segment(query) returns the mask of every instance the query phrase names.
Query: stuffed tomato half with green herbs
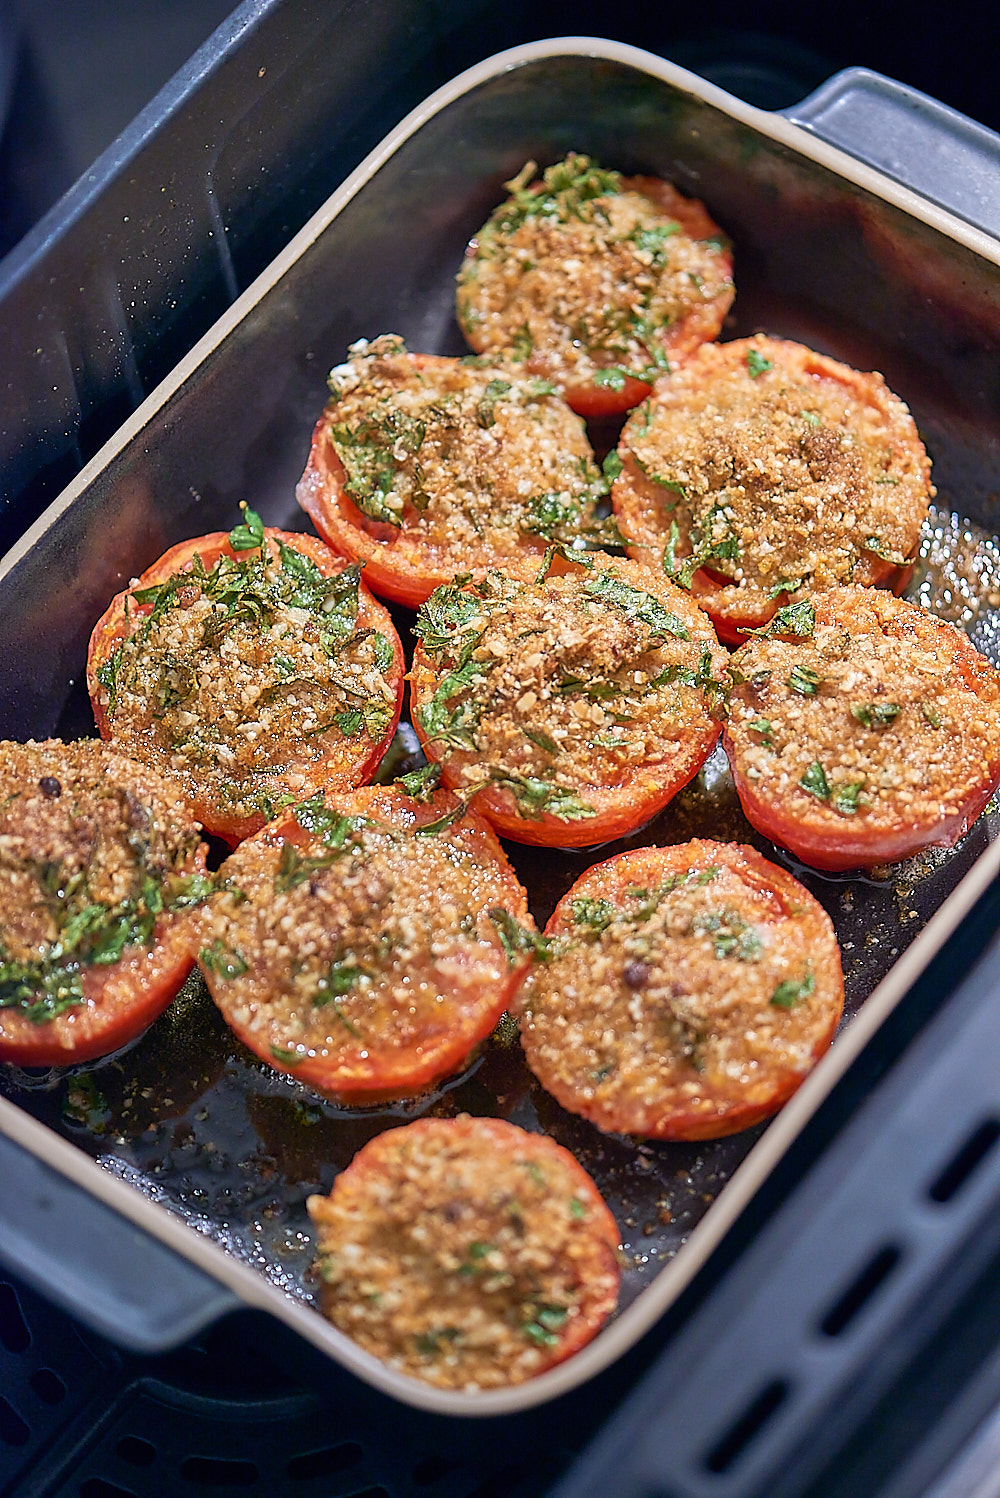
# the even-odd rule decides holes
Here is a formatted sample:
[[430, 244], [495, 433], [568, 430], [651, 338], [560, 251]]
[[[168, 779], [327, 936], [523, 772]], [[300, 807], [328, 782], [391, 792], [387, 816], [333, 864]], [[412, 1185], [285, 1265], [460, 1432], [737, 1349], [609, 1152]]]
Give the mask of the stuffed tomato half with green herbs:
[[933, 846], [951, 846], [967, 831], [1000, 783], [1000, 674], [957, 627], [883, 590], [844, 586], [782, 609], [765, 631], [735, 652], [731, 661], [732, 687], [724, 741], [744, 814], [759, 831], [815, 868], [839, 871], [898, 861]]
[[833, 1039], [844, 1001], [841, 959], [833, 924], [822, 906], [796, 879], [749, 847], [695, 839], [680, 846], [639, 848], [588, 869], [559, 902], [545, 930], [544, 961], [536, 964], [515, 1005], [527, 1062], [541, 1083], [563, 1106], [606, 1131], [675, 1140], [707, 1139], [738, 1132], [775, 1113], [794, 1092]]
[[176, 784], [93, 738], [68, 744], [57, 740], [0, 744], [0, 1060], [25, 1066], [68, 1065], [104, 1056], [134, 1039], [168, 1006], [193, 965], [188, 915], [211, 891], [200, 830]]
[[371, 780], [395, 732], [402, 701], [404, 665], [401, 643], [387, 611], [362, 584], [360, 566], [348, 563], [315, 537], [265, 527], [247, 507], [242, 525], [181, 543], [170, 549], [125, 591], [117, 595], [93, 631], [88, 658], [88, 683], [99, 732], [121, 749], [177, 781], [206, 830], [234, 844], [261, 827], [281, 807], [326, 786], [351, 788]]
[[725, 643], [737, 643], [773, 618], [778, 609], [829, 586], [850, 583], [901, 591], [910, 576], [933, 488], [930, 462], [908, 408], [877, 372], [861, 372], [795, 342], [761, 335], [703, 347], [662, 383], [625, 423], [618, 449], [620, 468], [612, 489], [612, 504], [631, 556], [659, 568], [694, 594]]
[[541, 172], [531, 161], [506, 186], [509, 194], [470, 243], [458, 275], [457, 318], [469, 345], [478, 352], [506, 356], [532, 374], [553, 381], [573, 409], [589, 419], [621, 415], [647, 396], [653, 384], [700, 345], [718, 336], [734, 296], [731, 247], [703, 204], [657, 176], [628, 176], [603, 168], [587, 156], [573, 153]]
[[420, 611], [415, 628], [418, 639], [410, 679], [413, 724], [429, 759], [440, 764], [443, 783], [482, 813], [502, 835], [523, 843], [584, 847], [627, 834], [654, 816], [699, 770], [719, 737], [727, 660], [708, 619], [686, 593], [649, 568], [604, 554], [565, 553], [559, 574], [545, 565], [533, 581], [522, 581], [493, 570], [475, 580], [465, 576], [436, 591]]
[[366, 583], [378, 594], [414, 608], [458, 572], [497, 566], [517, 574], [536, 571], [549, 544], [621, 545], [616, 525], [598, 511], [611, 483], [596, 464], [582, 421], [560, 398], [555, 385], [502, 358], [462, 359], [409, 352], [400, 337], [386, 335], [352, 344], [348, 360], [329, 374], [331, 399], [315, 429], [308, 464], [297, 490], [298, 501], [332, 548], [365, 564]]
[[236, 1037], [271, 1066], [348, 1105], [416, 1095], [461, 1069], [507, 1008], [534, 953], [537, 937], [525, 893], [491, 827], [445, 791], [413, 797], [397, 786], [370, 786], [350, 792], [318, 794], [276, 819], [232, 853], [220, 870], [220, 890], [197, 916], [197, 958], [213, 998]]

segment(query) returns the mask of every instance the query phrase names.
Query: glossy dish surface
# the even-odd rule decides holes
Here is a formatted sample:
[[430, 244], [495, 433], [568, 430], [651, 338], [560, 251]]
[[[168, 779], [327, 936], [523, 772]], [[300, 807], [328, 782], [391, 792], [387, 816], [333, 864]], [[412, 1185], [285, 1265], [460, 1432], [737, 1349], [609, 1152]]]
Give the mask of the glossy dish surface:
[[[570, 137], [630, 173], [671, 177], [685, 195], [699, 198], [734, 243], [739, 292], [721, 332], [726, 342], [759, 332], [805, 344], [858, 370], [879, 370], [910, 409], [933, 462], [937, 497], [921, 530], [908, 595], [959, 626], [989, 659], [1000, 659], [1000, 576], [994, 458], [999, 435], [994, 401], [996, 269], [958, 235], [902, 209], [892, 195], [834, 172], [820, 149], [791, 127], [721, 103], [668, 65], [601, 43], [592, 52], [520, 57], [463, 85], [382, 151], [240, 310], [239, 327], [175, 380], [0, 579], [0, 719], [9, 738], [94, 732], [82, 679], [87, 640], [108, 599], [172, 545], [232, 523], [243, 499], [273, 526], [294, 531], [304, 523], [293, 497], [326, 396], [325, 374], [357, 340], [397, 329], [409, 346], [451, 357], [463, 352], [454, 314], [454, 280], [462, 252], [525, 160], [558, 161]], [[314, 1326], [307, 1334], [337, 1358], [351, 1356], [330, 1327], [300, 1310], [320, 1304], [306, 1196], [325, 1193], [367, 1139], [418, 1115], [496, 1114], [569, 1147], [594, 1180], [623, 1233], [620, 1320], [580, 1356], [527, 1383], [525, 1399], [534, 1403], [600, 1364], [602, 1345], [619, 1349], [664, 1312], [700, 1260], [702, 1217], [718, 1202], [707, 1240], [728, 1220], [725, 1188], [743, 1164], [756, 1180], [790, 1116], [786, 1111], [754, 1155], [762, 1124], [713, 1140], [659, 1141], [605, 1132], [560, 1105], [534, 1078], [507, 1029], [499, 1028], [459, 1075], [406, 1102], [347, 1108], [260, 1059], [234, 1039], [198, 974], [140, 1039], [109, 1061], [33, 1075], [9, 1066], [0, 1080], [5, 1096], [136, 1189], [159, 1220], [164, 1206], [222, 1254], [262, 1274], [270, 1308]], [[876, 1012], [902, 995], [896, 964], [999, 830], [992, 801], [957, 845], [846, 875], [807, 868], [747, 823], [719, 745], [653, 821], [596, 851], [510, 843], [507, 851], [539, 928], [595, 857], [704, 839], [749, 845], [796, 877], [831, 915], [843, 954], [846, 1017], [856, 1016], [888, 975]], [[382, 774], [417, 769], [421, 755], [405, 718]], [[477, 1409], [512, 1408], [501, 1389], [477, 1394]], [[413, 1402], [445, 1391], [399, 1387], [390, 1392]], [[618, 438], [592, 426], [598, 460]], [[810, 1098], [838, 1069], [835, 1044]], [[406, 604], [392, 609], [404, 637], [414, 619]], [[39, 638], [48, 642], [44, 670], [36, 670]], [[446, 1408], [472, 1413], [459, 1391]], [[385, 224], [406, 224], [406, 234], [386, 235]]]

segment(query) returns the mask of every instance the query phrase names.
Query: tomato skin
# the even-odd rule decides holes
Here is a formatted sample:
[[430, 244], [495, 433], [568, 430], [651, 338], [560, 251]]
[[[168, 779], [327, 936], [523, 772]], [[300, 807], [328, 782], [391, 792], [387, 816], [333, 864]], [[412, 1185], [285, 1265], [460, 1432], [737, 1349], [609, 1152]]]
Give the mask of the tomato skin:
[[[843, 1010], [844, 991], [839, 952], [832, 922], [817, 900], [787, 871], [767, 861], [752, 847], [697, 839], [679, 846], [630, 849], [588, 869], [559, 901], [545, 928], [546, 938], [567, 938], [578, 932], [573, 903], [581, 899], [606, 901], [621, 909], [630, 890], [652, 888], [672, 878], [713, 866], [734, 873], [746, 888], [765, 899], [764, 922], [799, 921], [798, 939], [816, 974], [816, 990], [809, 1003], [823, 1006], [803, 1044], [808, 1046], [808, 1057], [791, 1067], [764, 1058], [754, 1063], [753, 1081], [742, 1093], [724, 1080], [714, 1090], [711, 1078], [696, 1073], [654, 1095], [648, 1087], [629, 1092], [605, 1092], [581, 1081], [553, 1070], [551, 1037], [534, 1040], [530, 1011], [539, 1005], [531, 982], [518, 998], [523, 1043], [529, 1066], [563, 1106], [609, 1132], [680, 1141], [710, 1139], [742, 1131], [773, 1115], [789, 1099], [831, 1043]], [[574, 992], [575, 1010], [567, 1025], [578, 1024], [587, 996]]]
[[[967, 832], [1000, 784], [1000, 732], [979, 751], [975, 773], [968, 772], [968, 751], [959, 734], [950, 741], [956, 776], [960, 757], [963, 761], [960, 795], [951, 784], [941, 784], [940, 766], [921, 764], [921, 790], [927, 797], [891, 805], [880, 815], [835, 816], [828, 806], [791, 785], [785, 797], [776, 797], [750, 772], [746, 734], [733, 716], [724, 728], [723, 741], [743, 813], [758, 831], [811, 866], [829, 872], [844, 872], [902, 860], [930, 847], [949, 847]], [[1000, 676], [958, 628], [925, 612], [916, 605], [880, 591], [848, 587], [815, 596], [816, 625], [840, 625], [854, 639], [883, 632], [899, 645], [895, 653], [903, 661], [912, 653], [945, 653], [950, 671], [960, 679], [967, 693], [951, 714], [995, 722], [1000, 705]], [[733, 658], [737, 669], [752, 645], [747, 645]], [[741, 699], [748, 689], [742, 686], [733, 695]], [[885, 691], [895, 694], [891, 683]]]
[[[420, 533], [415, 510], [405, 508], [399, 527], [367, 516], [346, 492], [347, 474], [332, 438], [330, 413], [337, 405], [336, 400], [328, 406], [314, 427], [306, 468], [296, 489], [297, 500], [328, 545], [340, 554], [365, 564], [365, 581], [376, 595], [412, 609], [420, 606], [438, 586], [450, 582], [460, 565], [431, 538]], [[513, 551], [507, 545], [511, 530], [503, 528], [503, 548], [495, 543], [488, 526], [478, 540], [476, 553], [468, 558], [468, 570], [496, 565], [527, 578], [536, 572], [549, 543], [543, 536], [525, 533], [518, 536]], [[461, 362], [448, 356], [406, 352], [405, 358], [410, 368], [426, 376], [429, 383], [452, 381]], [[581, 440], [582, 453], [590, 450], [585, 440]], [[464, 558], [459, 567], [466, 569]]]
[[[82, 879], [88, 914], [106, 901], [106, 862], [100, 849], [111, 846], [119, 887], [139, 875], [141, 884], [164, 857], [173, 876], [197, 880], [205, 874], [207, 847], [175, 786], [93, 738], [74, 742], [55, 740], [0, 744], [0, 832], [7, 852], [4, 887], [0, 892], [0, 955], [35, 953], [44, 965], [59, 954], [60, 923], [52, 937], [33, 924], [47, 904], [23, 877], [23, 870], [40, 865], [59, 872], [63, 919], [78, 920], [82, 907], [71, 903]], [[164, 910], [162, 902], [147, 945], [129, 944], [115, 962], [66, 961], [85, 998], [40, 1023], [14, 1005], [0, 1008], [0, 1061], [23, 1066], [66, 1066], [105, 1056], [135, 1039], [168, 1007], [193, 965], [190, 909]], [[105, 809], [116, 804], [125, 808], [121, 825], [107, 820]], [[156, 907], [144, 902], [144, 909], [152, 916]], [[154, 864], [146, 861], [155, 842]]]
[[[724, 236], [700, 200], [687, 197], [665, 179], [651, 176], [621, 177], [621, 192], [637, 193], [651, 201], [661, 213], [678, 224], [691, 240], [716, 240], [719, 248], [720, 268], [726, 280], [723, 288], [716, 296], [691, 304], [673, 322], [655, 330], [656, 350], [670, 361], [662, 373], [669, 378], [669, 366], [686, 358], [705, 342], [717, 339], [732, 301], [733, 255]], [[530, 374], [557, 381], [570, 408], [589, 421], [621, 416], [642, 402], [654, 387], [649, 381], [621, 372], [613, 384], [561, 378], [559, 349], [553, 353], [551, 346], [534, 349], [523, 365]], [[497, 352], [478, 329], [462, 328], [469, 345], [478, 353]], [[477, 237], [466, 248], [465, 260], [476, 260], [480, 249]], [[541, 191], [545, 184], [540, 180], [532, 184], [532, 191]]]
[[[683, 748], [671, 770], [658, 762], [626, 768], [602, 781], [580, 782], [579, 790], [595, 814], [575, 821], [542, 811], [530, 817], [520, 814], [512, 792], [502, 786], [487, 786], [477, 792], [469, 804], [505, 838], [527, 845], [574, 848], [589, 847], [632, 833], [655, 816], [697, 775], [718, 741], [722, 726], [704, 713], [701, 723], [685, 725], [676, 738]], [[465, 794], [470, 781], [478, 780], [483, 758], [461, 748], [443, 751], [421, 722], [421, 712], [431, 701], [442, 672], [418, 641], [409, 674], [412, 723], [427, 758], [441, 764], [441, 783], [457, 794]], [[683, 592], [640, 565], [593, 552], [592, 565], [599, 571], [613, 569], [635, 586], [642, 586], [681, 615], [695, 643], [713, 649], [721, 670], [722, 657], [714, 631], [706, 617]], [[564, 577], [573, 568], [553, 568], [548, 577]]]
[[[666, 549], [680, 543], [679, 563], [690, 555], [708, 506], [726, 505], [739, 560], [733, 576], [707, 562], [691, 578], [691, 592], [708, 613], [723, 644], [738, 645], [772, 620], [780, 608], [840, 581], [903, 592], [913, 573], [912, 561], [933, 489], [930, 462], [908, 409], [877, 372], [862, 372], [791, 340], [760, 335], [704, 345], [673, 377], [654, 388], [649, 406], [624, 426], [618, 452], [622, 468], [612, 487], [612, 504], [630, 556], [657, 566]], [[885, 524], [892, 528], [895, 561], [861, 544]], [[804, 438], [793, 429], [791, 409], [797, 404], [820, 407]], [[841, 492], [852, 493], [853, 514], [837, 508]], [[804, 553], [785, 549], [792, 537], [807, 537]], [[893, 506], [886, 507], [884, 483], [892, 484]], [[796, 579], [779, 592], [772, 583]], [[675, 482], [678, 471], [686, 474], [684, 486]]]
[[[485, 1040], [509, 1006], [531, 963], [529, 951], [505, 963], [501, 978], [494, 975], [496, 953], [492, 946], [478, 969], [471, 955], [465, 959], [433, 1022], [425, 1024], [406, 1045], [394, 1045], [379, 1035], [326, 1056], [319, 1050], [291, 1061], [274, 1052], [292, 1051], [289, 1039], [253, 1021], [267, 1001], [233, 995], [232, 986], [219, 978], [202, 954], [197, 958], [214, 1001], [237, 1038], [266, 1063], [345, 1105], [363, 1105], [420, 1095], [435, 1084], [461, 1070], [478, 1044]], [[371, 786], [326, 796], [325, 805], [343, 816], [367, 817], [407, 829], [433, 822], [456, 807], [449, 793], [438, 791], [425, 802], [417, 802], [394, 787]], [[468, 811], [457, 823], [477, 847], [477, 859], [502, 887], [505, 907], [526, 930], [535, 930], [525, 892], [490, 825]], [[290, 842], [303, 853], [315, 854], [317, 842], [288, 812], [245, 841], [225, 866], [237, 883], [249, 863]], [[247, 962], [253, 970], [255, 954], [247, 953]]]
[[[175, 544], [156, 561], [129, 588], [116, 595], [92, 632], [87, 657], [87, 681], [98, 732], [105, 741], [116, 742], [114, 726], [107, 713], [107, 695], [96, 674], [122, 641], [132, 635], [152, 611], [153, 604], [136, 604], [133, 592], [164, 583], [178, 573], [190, 570], [197, 555], [209, 571], [220, 557], [246, 558], [250, 553], [233, 549], [228, 532], [217, 532]], [[367, 782], [374, 775], [396, 731], [402, 706], [405, 665], [402, 643], [387, 611], [362, 583], [359, 587], [358, 628], [376, 628], [391, 642], [394, 660], [387, 676], [395, 691], [393, 715], [382, 739], [330, 745], [327, 753], [317, 762], [302, 760], [305, 783], [295, 791], [304, 800], [310, 792], [331, 781], [351, 786]], [[267, 819], [261, 811], [247, 816], [221, 808], [212, 795], [195, 785], [188, 789], [188, 798], [195, 816], [208, 831], [233, 846], [262, 827]], [[275, 556], [279, 542], [307, 557], [327, 578], [343, 570], [347, 561], [314, 536], [267, 527], [262, 532]], [[153, 761], [166, 774], [170, 768]], [[275, 777], [275, 785], [282, 787], [282, 777]]]
[[[110, 1054], [140, 1036], [169, 1006], [194, 965], [188, 918], [180, 916], [156, 924], [153, 947], [148, 950], [133, 948], [115, 965], [89, 968], [80, 981], [87, 1001], [39, 1025], [9, 1010], [0, 1011], [0, 1061], [26, 1067], [77, 1064]], [[203, 854], [196, 871], [204, 871]]]
[[[570, 1152], [546, 1135], [531, 1133], [503, 1119], [462, 1115], [448, 1118], [423, 1118], [370, 1139], [336, 1178], [329, 1196], [311, 1196], [306, 1203], [318, 1239], [322, 1309], [330, 1320], [374, 1355], [388, 1358], [410, 1376], [447, 1388], [493, 1388], [534, 1378], [568, 1359], [594, 1338], [615, 1308], [620, 1283], [619, 1228], [593, 1180]], [[537, 1352], [529, 1371], [503, 1360], [496, 1346], [471, 1345], [457, 1369], [408, 1353], [414, 1342], [405, 1307], [411, 1296], [420, 1308], [431, 1306], [463, 1323], [470, 1300], [488, 1339], [490, 1319], [501, 1315], [490, 1303], [497, 1290], [478, 1291], [475, 1275], [458, 1276], [442, 1265], [436, 1237], [408, 1236], [409, 1218], [400, 1219], [416, 1189], [421, 1193], [421, 1224], [432, 1233], [439, 1223], [445, 1233], [454, 1204], [443, 1191], [437, 1162], [460, 1187], [464, 1227], [481, 1241], [497, 1233], [496, 1209], [511, 1198], [512, 1162], [521, 1182], [528, 1171], [540, 1177], [545, 1198], [529, 1176], [521, 1228], [526, 1247], [503, 1245], [518, 1296], [526, 1282], [544, 1285], [553, 1265], [572, 1286], [573, 1312]], [[380, 1273], [403, 1290], [402, 1302], [357, 1322], [351, 1316], [357, 1298], [348, 1279], [332, 1286], [322, 1273], [323, 1256], [337, 1258], [348, 1249], [377, 1256]], [[572, 1201], [572, 1217], [559, 1221], [559, 1204]]]

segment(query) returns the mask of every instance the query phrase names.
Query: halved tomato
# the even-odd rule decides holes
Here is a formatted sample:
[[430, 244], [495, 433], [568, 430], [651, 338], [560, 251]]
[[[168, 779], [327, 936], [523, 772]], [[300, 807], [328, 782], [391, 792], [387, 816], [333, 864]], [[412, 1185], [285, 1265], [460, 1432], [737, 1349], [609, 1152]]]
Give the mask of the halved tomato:
[[602, 545], [621, 540], [613, 523], [598, 517], [597, 506], [610, 487], [597, 466], [581, 420], [558, 396], [553, 385], [501, 360], [465, 360], [408, 352], [401, 339], [387, 335], [351, 346], [349, 361], [330, 374], [332, 397], [315, 429], [307, 467], [296, 492], [300, 503], [331, 547], [366, 564], [366, 580], [376, 593], [414, 608], [457, 573], [496, 566], [527, 576], [537, 569], [549, 544], [580, 540]]
[[335, 1181], [329, 1197], [311, 1196], [306, 1204], [317, 1231], [322, 1310], [329, 1319], [368, 1352], [413, 1377], [447, 1389], [486, 1389], [520, 1383], [565, 1360], [593, 1338], [616, 1305], [619, 1281], [617, 1225], [590, 1177], [567, 1150], [550, 1139], [499, 1119], [464, 1116], [422, 1120], [380, 1134], [365, 1145]]
[[816, 595], [799, 618], [797, 634], [769, 634], [744, 645], [732, 657], [734, 679], [724, 741], [744, 814], [760, 832], [818, 869], [843, 870], [900, 860], [931, 846], [950, 846], [967, 831], [1000, 783], [1000, 674], [956, 627], [880, 589], [840, 588]]
[[577, 567], [525, 583], [496, 572], [438, 590], [420, 610], [410, 682], [413, 723], [428, 757], [440, 763], [444, 784], [470, 800], [501, 834], [519, 842], [571, 847], [588, 846], [629, 833], [656, 814], [699, 770], [719, 737], [718, 711], [728, 657], [718, 644], [709, 621], [686, 594], [651, 569], [596, 552]]
[[632, 850], [588, 869], [561, 900], [547, 926], [548, 958], [535, 966], [516, 1004], [527, 1063], [545, 1088], [567, 1108], [607, 1131], [678, 1140], [706, 1139], [737, 1132], [771, 1115], [789, 1098], [830, 1044], [844, 1004], [839, 946], [828, 914], [800, 883], [748, 847], [697, 840], [683, 845]]
[[198, 916], [198, 959], [213, 997], [236, 1036], [267, 1063], [348, 1104], [417, 1094], [461, 1068], [507, 1007], [534, 953], [534, 929], [525, 894], [491, 828], [444, 791], [419, 801], [395, 787], [371, 786], [350, 792], [320, 794], [276, 820], [237, 849], [221, 867], [222, 891]]
[[240, 527], [178, 543], [114, 600], [94, 629], [88, 655], [88, 683], [99, 733], [130, 755], [155, 767], [181, 785], [204, 828], [233, 844], [260, 828], [281, 805], [328, 785], [350, 788], [372, 778], [395, 731], [401, 707], [405, 666], [401, 643], [388, 613], [360, 581], [360, 572], [315, 537], [264, 527], [251, 510]]
[[648, 395], [652, 384], [705, 341], [717, 337], [733, 298], [732, 255], [727, 241], [701, 202], [683, 196], [671, 183], [651, 176], [626, 177], [603, 169], [585, 155], [571, 155], [538, 175], [532, 161], [507, 186], [510, 193], [469, 245], [458, 278], [457, 315], [467, 341], [478, 353], [507, 353], [531, 373], [555, 381], [574, 410], [591, 419], [624, 413]]
[[147, 767], [130, 760], [96, 740], [69, 742], [0, 743], [0, 934], [0, 1060], [25, 1066], [68, 1065], [108, 1054], [136, 1037], [168, 1006], [193, 965], [188, 913], [211, 892], [200, 831], [176, 787]]
[[878, 373], [863, 373], [797, 343], [760, 336], [704, 346], [626, 421], [618, 451], [622, 469], [613, 486], [612, 503], [630, 555], [663, 569], [694, 596], [711, 617], [721, 640], [735, 644], [770, 620], [779, 609], [825, 587], [849, 582], [901, 591], [910, 575], [922, 524], [933, 494], [929, 460], [909, 411]]

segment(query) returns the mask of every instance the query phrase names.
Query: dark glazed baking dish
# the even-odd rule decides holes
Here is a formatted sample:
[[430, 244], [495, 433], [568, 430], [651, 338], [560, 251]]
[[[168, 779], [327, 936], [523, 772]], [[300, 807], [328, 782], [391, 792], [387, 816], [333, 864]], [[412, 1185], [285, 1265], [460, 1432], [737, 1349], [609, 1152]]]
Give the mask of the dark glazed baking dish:
[[[165, 1348], [234, 1304], [266, 1310], [383, 1392], [424, 1410], [463, 1415], [519, 1412], [573, 1388], [614, 1361], [670, 1307], [838, 1078], [997, 872], [1000, 813], [991, 806], [961, 845], [857, 878], [819, 876], [773, 849], [744, 823], [720, 752], [657, 821], [620, 845], [563, 854], [511, 847], [540, 923], [582, 868], [622, 847], [706, 836], [752, 843], [794, 870], [832, 913], [843, 947], [849, 1025], [819, 1068], [773, 1124], [706, 1145], [654, 1145], [601, 1134], [564, 1112], [533, 1083], [514, 1047], [495, 1042], [464, 1075], [419, 1104], [349, 1114], [254, 1061], [232, 1041], [197, 981], [144, 1038], [116, 1057], [62, 1074], [6, 1071], [0, 1115], [8, 1181], [20, 1181], [19, 1207], [5, 1227], [6, 1257], [87, 1320], [132, 1346]], [[724, 338], [760, 330], [800, 340], [863, 369], [878, 369], [910, 406], [933, 459], [938, 495], [912, 594], [965, 626], [983, 653], [1000, 660], [1000, 568], [995, 481], [1000, 445], [1000, 251], [995, 240], [781, 117], [759, 111], [659, 59], [615, 43], [584, 40], [533, 44], [484, 63], [443, 89], [394, 130], [13, 549], [0, 568], [0, 735], [18, 739], [94, 732], [82, 675], [89, 632], [114, 592], [177, 540], [233, 525], [244, 498], [269, 524], [308, 529], [293, 499], [330, 369], [355, 339], [395, 331], [416, 351], [465, 353], [453, 314], [454, 278], [465, 244], [526, 158], [546, 163], [574, 148], [626, 172], [663, 175], [702, 200], [734, 242], [737, 298]], [[589, 1348], [552, 1373], [510, 1391], [453, 1395], [403, 1379], [367, 1357], [317, 1315], [309, 1272], [311, 1236], [303, 1204], [376, 1131], [423, 1111], [496, 1113], [550, 1133], [580, 1156], [609, 1201], [623, 1233], [627, 1266], [620, 1314]], [[45, 1217], [59, 1176], [77, 1183], [76, 1204], [92, 1221], [67, 1255]], [[136, 1229], [143, 1230], [142, 1275], [128, 1263]], [[395, 761], [405, 764], [414, 744], [402, 734]]]

